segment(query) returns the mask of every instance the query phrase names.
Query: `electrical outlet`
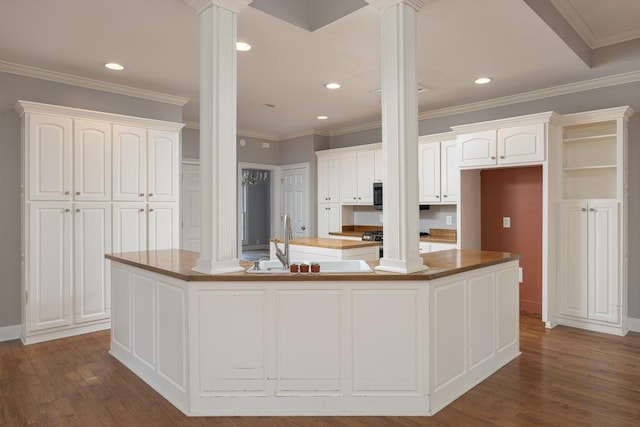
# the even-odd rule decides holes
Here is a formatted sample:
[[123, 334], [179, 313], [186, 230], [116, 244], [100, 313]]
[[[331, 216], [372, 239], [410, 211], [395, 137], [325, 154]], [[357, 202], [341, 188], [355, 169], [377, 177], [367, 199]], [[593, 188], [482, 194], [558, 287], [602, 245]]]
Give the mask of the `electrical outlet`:
[[503, 228], [511, 228], [510, 217], [503, 217]]
[[446, 225], [452, 225], [452, 216], [446, 216]]
[[524, 268], [520, 267], [518, 269], [518, 277], [519, 283], [522, 283], [523, 281], [523, 269]]
[[380, 224], [384, 223], [383, 222], [383, 216], [384, 215], [380, 214], [379, 219]]

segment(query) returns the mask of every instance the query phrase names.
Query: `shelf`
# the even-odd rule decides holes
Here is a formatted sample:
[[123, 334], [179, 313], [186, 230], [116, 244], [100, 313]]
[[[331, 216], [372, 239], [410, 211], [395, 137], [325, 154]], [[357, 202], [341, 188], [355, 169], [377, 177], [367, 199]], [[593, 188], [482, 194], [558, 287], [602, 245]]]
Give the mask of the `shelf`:
[[570, 167], [566, 167], [562, 169], [566, 172], [571, 171], [592, 170], [599, 169], [615, 169], [617, 166], [614, 164], [609, 164], [605, 165], [592, 165], [588, 166]]
[[563, 139], [563, 143], [568, 144], [574, 143], [587, 142], [596, 140], [612, 138], [616, 138], [617, 136], [615, 133], [614, 134], [610, 134], [596, 135], [577, 137], [571, 138], [567, 138]]

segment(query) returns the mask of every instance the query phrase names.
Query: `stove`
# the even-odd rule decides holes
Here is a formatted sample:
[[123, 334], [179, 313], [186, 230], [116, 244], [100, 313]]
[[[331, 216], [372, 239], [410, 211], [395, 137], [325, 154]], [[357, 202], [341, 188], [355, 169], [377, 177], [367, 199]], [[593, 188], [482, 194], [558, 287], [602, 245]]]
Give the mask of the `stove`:
[[382, 242], [383, 240], [383, 233], [382, 229], [377, 231], [365, 231], [362, 236], [362, 240], [365, 241], [377, 241]]
[[383, 256], [383, 233], [382, 229], [377, 231], [365, 231], [362, 236], [362, 241], [367, 241], [380, 242], [379, 251], [379, 257], [382, 258]]

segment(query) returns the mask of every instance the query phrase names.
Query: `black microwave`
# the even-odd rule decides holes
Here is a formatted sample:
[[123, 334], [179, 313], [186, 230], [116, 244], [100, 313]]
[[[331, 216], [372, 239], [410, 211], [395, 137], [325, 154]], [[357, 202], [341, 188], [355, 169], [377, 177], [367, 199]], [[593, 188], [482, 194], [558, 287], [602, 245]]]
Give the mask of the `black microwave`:
[[373, 183], [373, 207], [380, 210], [383, 209], [383, 204], [382, 183], [380, 182], [377, 182]]

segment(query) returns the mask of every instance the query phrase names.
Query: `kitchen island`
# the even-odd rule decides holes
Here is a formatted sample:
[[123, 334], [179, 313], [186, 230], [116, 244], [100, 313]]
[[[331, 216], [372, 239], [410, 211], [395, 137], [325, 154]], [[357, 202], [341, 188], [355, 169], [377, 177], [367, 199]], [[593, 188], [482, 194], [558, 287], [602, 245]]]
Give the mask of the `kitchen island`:
[[453, 250], [422, 255], [430, 270], [411, 274], [399, 274], [376, 271], [368, 273], [250, 274], [245, 272], [207, 275], [191, 271], [199, 254], [178, 249], [108, 255], [112, 266], [112, 331], [111, 354], [188, 416], [276, 415], [432, 415], [519, 355], [518, 256], [505, 253]]

